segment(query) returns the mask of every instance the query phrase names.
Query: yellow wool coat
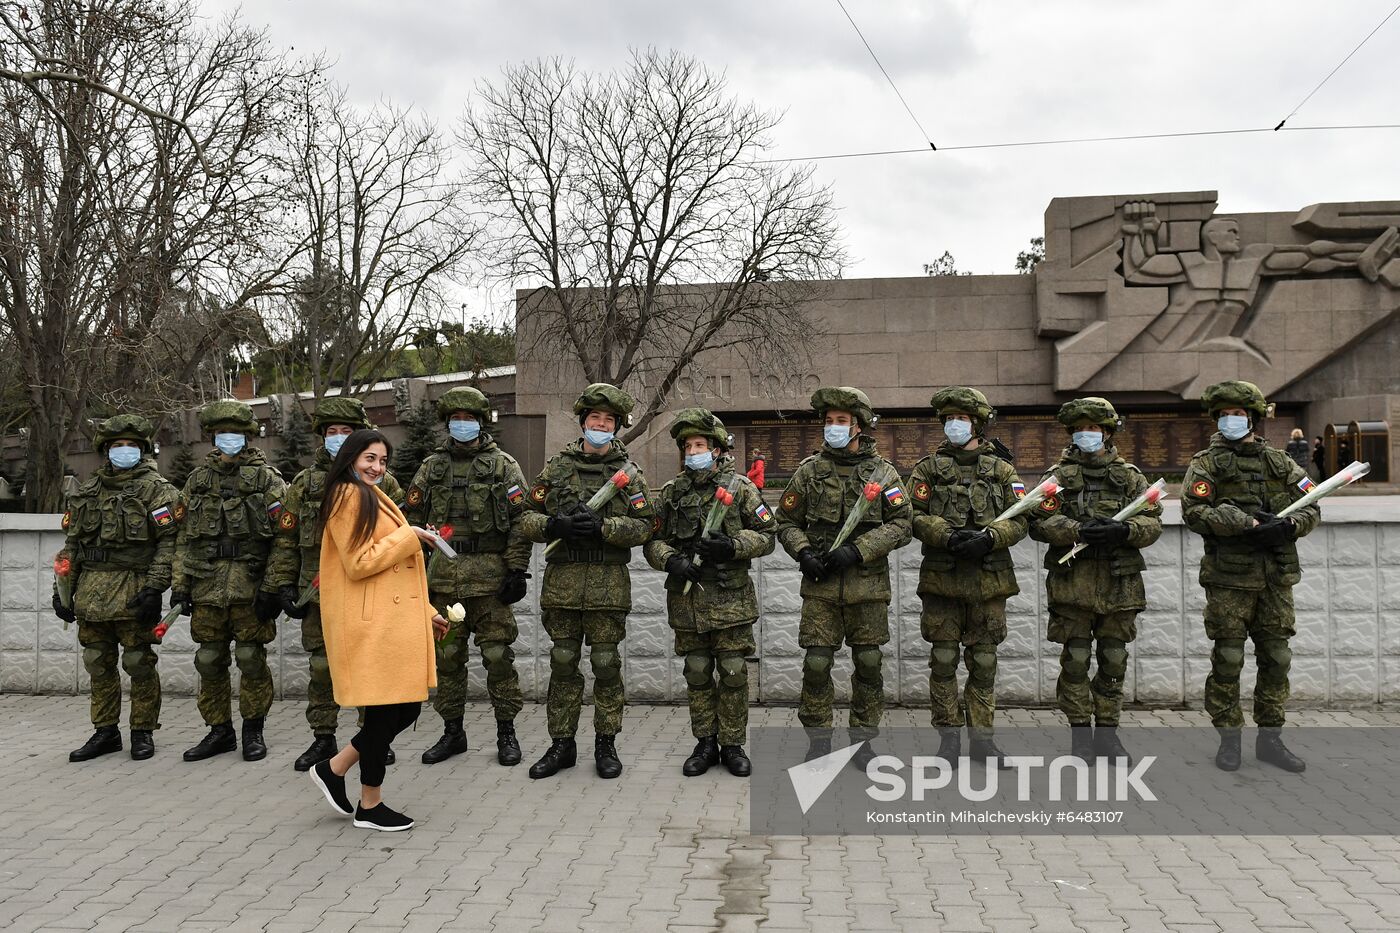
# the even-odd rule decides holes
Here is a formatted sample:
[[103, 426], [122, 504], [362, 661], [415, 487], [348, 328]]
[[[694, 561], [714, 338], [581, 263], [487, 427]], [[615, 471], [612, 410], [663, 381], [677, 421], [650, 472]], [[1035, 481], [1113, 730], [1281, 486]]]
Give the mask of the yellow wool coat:
[[320, 606], [325, 644], [337, 704], [346, 707], [424, 701], [437, 680], [431, 620], [435, 612], [430, 602], [420, 541], [397, 506], [380, 489], [374, 489], [380, 513], [371, 539], [353, 548], [350, 543], [360, 498], [342, 487], [340, 501], [323, 529], [320, 570]]

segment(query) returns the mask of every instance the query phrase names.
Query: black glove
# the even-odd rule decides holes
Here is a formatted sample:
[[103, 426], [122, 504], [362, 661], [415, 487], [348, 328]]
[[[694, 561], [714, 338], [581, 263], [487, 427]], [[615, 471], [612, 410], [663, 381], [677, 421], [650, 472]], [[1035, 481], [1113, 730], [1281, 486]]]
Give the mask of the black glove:
[[952, 531], [945, 549], [956, 555], [962, 555], [969, 540], [978, 534], [978, 530], [974, 528], [960, 528]]
[[1268, 512], [1258, 512], [1255, 517], [1261, 523], [1244, 533], [1247, 543], [1258, 549], [1272, 548], [1295, 540], [1296, 528], [1291, 519], [1280, 519]]
[[668, 577], [666, 584], [668, 588], [675, 590], [683, 589], [685, 582], [697, 583], [700, 579], [701, 571], [686, 555], [678, 553], [673, 555], [667, 560], [665, 567]]
[[305, 619], [309, 609], [309, 604], [298, 606], [297, 603], [300, 598], [300, 593], [297, 587], [293, 585], [281, 586], [278, 592], [282, 610], [289, 618], [298, 619]]
[[573, 524], [571, 515], [561, 513], [547, 519], [545, 532], [547, 541], [552, 541], [564, 539], [571, 539], [572, 535]]
[[255, 595], [254, 612], [257, 621], [262, 622], [274, 621], [282, 612], [282, 604], [280, 595], [260, 589]]
[[153, 626], [160, 621], [162, 605], [162, 591], [148, 586], [140, 589], [126, 604], [126, 608], [136, 610], [136, 621], [142, 625]]
[[170, 596], [170, 603], [172, 608], [177, 605], [182, 605], [182, 610], [181, 615], [190, 615], [192, 611], [192, 597], [188, 591], [178, 591], [172, 590]]
[[720, 532], [712, 531], [701, 538], [696, 544], [696, 552], [706, 561], [712, 563], [722, 563], [733, 559], [735, 555], [735, 544], [733, 539]]
[[853, 544], [847, 543], [826, 555], [823, 559], [824, 566], [828, 574], [835, 574], [862, 563], [862, 557], [857, 547]]
[[802, 574], [812, 582], [820, 582], [827, 574], [826, 566], [813, 549], [807, 548], [799, 552], [798, 559]]
[[64, 607], [58, 594], [54, 592], [52, 600], [53, 611], [58, 618], [66, 623], [73, 623], [76, 619], [75, 612], [71, 609]]
[[499, 601], [506, 605], [510, 605], [520, 601], [525, 597], [527, 590], [527, 580], [532, 576], [524, 570], [508, 570], [497, 594]]
[[965, 557], [979, 559], [994, 550], [995, 542], [991, 532], [985, 528], [968, 536], [959, 553]]
[[603, 522], [601, 517], [585, 504], [577, 503], [570, 516], [572, 527], [572, 540], [580, 540], [584, 541], [601, 539]]
[[1129, 536], [1129, 526], [1124, 522], [1107, 519], [1092, 519], [1081, 524], [1079, 531], [1079, 536], [1082, 541], [1088, 544], [1098, 546], [1110, 546], [1126, 544]]

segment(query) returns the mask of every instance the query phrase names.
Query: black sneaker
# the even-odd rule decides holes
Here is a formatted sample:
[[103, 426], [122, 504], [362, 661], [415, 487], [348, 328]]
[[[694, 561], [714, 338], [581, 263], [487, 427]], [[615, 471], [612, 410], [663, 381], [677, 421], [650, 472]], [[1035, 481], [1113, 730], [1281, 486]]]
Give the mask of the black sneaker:
[[344, 777], [334, 773], [330, 766], [329, 760], [324, 760], [317, 763], [310, 769], [309, 774], [312, 781], [321, 791], [332, 807], [341, 815], [351, 815], [356, 811], [349, 801], [346, 792], [346, 783]]
[[405, 815], [393, 810], [382, 803], [368, 810], [364, 809], [362, 805], [356, 808], [354, 814], [354, 827], [389, 832], [395, 832], [411, 829], [414, 825], [414, 821]]

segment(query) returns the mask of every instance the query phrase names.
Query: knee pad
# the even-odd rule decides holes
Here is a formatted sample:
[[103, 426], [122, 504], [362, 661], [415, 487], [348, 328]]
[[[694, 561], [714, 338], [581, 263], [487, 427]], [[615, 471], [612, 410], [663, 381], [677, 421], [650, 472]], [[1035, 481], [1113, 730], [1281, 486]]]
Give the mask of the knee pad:
[[934, 679], [944, 681], [955, 680], [959, 655], [959, 644], [954, 641], [936, 641], [931, 644], [930, 665], [931, 675]]
[[266, 650], [264, 646], [254, 643], [241, 642], [236, 645], [234, 652], [234, 659], [241, 673], [245, 676], [259, 677], [266, 673]]
[[855, 678], [869, 684], [877, 684], [882, 682], [882, 654], [879, 646], [865, 645], [852, 647], [852, 655]]
[[460, 633], [447, 644], [437, 643], [438, 650], [437, 655], [439, 668], [445, 670], [454, 670], [460, 668], [465, 661], [466, 640], [469, 636], [464, 632]]
[[1260, 673], [1277, 677], [1285, 675], [1290, 671], [1292, 656], [1291, 648], [1287, 639], [1278, 638], [1265, 640], [1256, 644], [1256, 658], [1259, 663]]
[[195, 653], [194, 664], [197, 671], [204, 678], [216, 678], [220, 676], [226, 671], [228, 664], [228, 657], [227, 648], [213, 645], [202, 645]]
[[825, 685], [832, 669], [834, 657], [834, 649], [829, 647], [813, 647], [807, 649], [803, 662], [803, 678], [816, 688]]
[[149, 675], [155, 671], [157, 660], [153, 651], [148, 648], [128, 648], [122, 654], [122, 666], [126, 673], [133, 679]]
[[997, 667], [997, 650], [995, 645], [985, 644], [973, 645], [969, 650], [968, 676], [969, 682], [983, 689], [990, 689], [994, 686]]
[[595, 643], [590, 649], [590, 663], [596, 684], [612, 685], [621, 681], [621, 659], [615, 644], [607, 643], [599, 644]]
[[480, 647], [483, 664], [489, 671], [504, 666], [508, 667], [513, 663], [514, 657], [513, 652], [508, 644], [497, 642], [489, 642]]
[[558, 675], [568, 675], [576, 672], [580, 658], [581, 642], [576, 639], [561, 639], [555, 641], [550, 652], [550, 663], [552, 673]]
[[1118, 639], [1100, 639], [1098, 646], [1098, 670], [1101, 675], [1112, 680], [1123, 680], [1126, 676], [1129, 653], [1125, 643]]
[[697, 690], [711, 685], [714, 671], [714, 659], [708, 653], [692, 652], [685, 655], [683, 665], [684, 676], [688, 686]]
[[1219, 639], [1214, 642], [1211, 656], [1212, 660], [1213, 672], [1218, 678], [1228, 681], [1238, 681], [1242, 671], [1245, 654], [1243, 639]]
[[323, 650], [311, 654], [309, 661], [309, 667], [312, 679], [330, 679], [330, 667], [326, 656]]
[[1066, 681], [1072, 683], [1087, 683], [1092, 653], [1092, 644], [1088, 639], [1072, 638], [1066, 642], [1061, 654], [1061, 670]]
[[82, 654], [84, 667], [91, 676], [97, 676], [107, 671], [107, 666], [104, 662], [108, 655], [108, 650], [101, 647], [84, 647]]
[[747, 664], [742, 654], [727, 654], [719, 658], [718, 663], [720, 675], [720, 684], [726, 688], [735, 689], [744, 688], [747, 684]]

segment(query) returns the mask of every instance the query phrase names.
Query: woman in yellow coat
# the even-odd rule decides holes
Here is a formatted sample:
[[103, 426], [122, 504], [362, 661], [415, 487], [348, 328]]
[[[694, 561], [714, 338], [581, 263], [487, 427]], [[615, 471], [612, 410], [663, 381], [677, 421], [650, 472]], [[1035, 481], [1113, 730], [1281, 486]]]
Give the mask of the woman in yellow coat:
[[[310, 776], [337, 812], [353, 816], [356, 827], [388, 831], [411, 829], [414, 821], [384, 804], [381, 795], [387, 751], [393, 738], [416, 720], [430, 688], [437, 684], [433, 640], [446, 634], [447, 624], [430, 604], [421, 544], [433, 540], [427, 531], [410, 526], [398, 508], [377, 486], [386, 473], [391, 450], [387, 439], [376, 430], [357, 430], [347, 437], [328, 472], [321, 516], [320, 602], [325, 644], [337, 704], [364, 707], [364, 722], [359, 732], [336, 756], [311, 768]], [[358, 761], [362, 786], [359, 807], [350, 806], [344, 776]]]

